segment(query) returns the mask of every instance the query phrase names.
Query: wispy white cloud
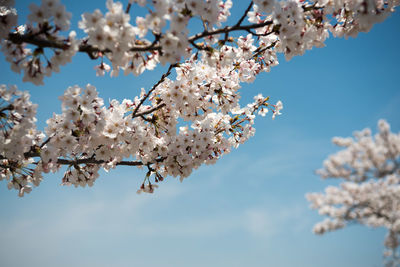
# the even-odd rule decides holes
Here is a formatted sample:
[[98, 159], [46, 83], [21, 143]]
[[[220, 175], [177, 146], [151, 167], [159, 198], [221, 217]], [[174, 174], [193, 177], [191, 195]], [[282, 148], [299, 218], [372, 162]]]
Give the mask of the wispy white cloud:
[[[19, 241], [28, 242], [29, 247], [37, 242], [45, 242], [48, 246], [54, 242], [58, 242], [80, 234], [100, 232], [123, 236], [127, 235], [150, 238], [155, 237], [167, 237], [171, 236], [189, 238], [222, 235], [239, 231], [259, 237], [268, 237], [284, 231], [285, 224], [290, 224], [293, 220], [300, 221], [303, 210], [300, 206], [296, 206], [268, 208], [261, 206], [233, 210], [216, 214], [188, 215], [182, 212], [169, 216], [157, 216], [162, 210], [171, 206], [173, 201], [184, 201], [185, 193], [180, 185], [175, 186], [166, 185], [167, 189], [160, 192], [158, 199], [151, 196], [136, 196], [136, 194], [128, 194], [120, 199], [108, 202], [98, 199], [70, 202], [58, 210], [50, 210], [46, 212], [47, 216], [38, 213], [36, 217], [27, 219], [24, 215], [11, 221], [0, 220], [2, 229], [8, 229], [2, 233], [0, 243], [3, 247], [6, 243], [16, 245]], [[46, 250], [52, 250], [50, 245]]]
[[[249, 201], [249, 204], [216, 209], [209, 212], [192, 210], [198, 207], [204, 208], [204, 204], [198, 203], [200, 196], [206, 200], [219, 197], [214, 194], [199, 196], [198, 191], [205, 192], [209, 189], [222, 191], [229, 179], [239, 179], [258, 175], [260, 169], [264, 170], [264, 175], [272, 179], [282, 175], [290, 175], [307, 161], [307, 158], [299, 159], [293, 149], [306, 151], [309, 147], [319, 147], [318, 141], [311, 140], [300, 144], [292, 143], [273, 153], [268, 153], [258, 158], [240, 155], [218, 163], [220, 168], [205, 167], [188, 180], [184, 180], [183, 184], [173, 180], [163, 183], [154, 195], [136, 194], [136, 187], [120, 196], [106, 191], [90, 195], [82, 195], [57, 206], [44, 204], [43, 209], [27, 205], [26, 210], [35, 209], [39, 212], [24, 215], [23, 211], [12, 219], [0, 218], [0, 227], [7, 230], [0, 233], [0, 254], [1, 262], [10, 263], [21, 254], [25, 255], [18, 264], [6, 266], [25, 266], [32, 262], [38, 263], [42, 266], [53, 266], [64, 254], [65, 250], [74, 249], [84, 249], [78, 240], [103, 236], [111, 237], [116, 243], [132, 238], [133, 248], [145, 240], [170, 240], [175, 237], [194, 241], [199, 239], [241, 235], [251, 238], [273, 242], [272, 240], [281, 234], [309, 231], [310, 224], [303, 215], [307, 208], [304, 204], [284, 203], [273, 205], [265, 198], [263, 202]], [[42, 251], [46, 251], [47, 259], [43, 260]], [[93, 244], [93, 249], [98, 249], [99, 244]], [[237, 199], [231, 199], [234, 203], [241, 202]], [[17, 246], [20, 250], [13, 250]], [[315, 153], [309, 149], [310, 154]]]

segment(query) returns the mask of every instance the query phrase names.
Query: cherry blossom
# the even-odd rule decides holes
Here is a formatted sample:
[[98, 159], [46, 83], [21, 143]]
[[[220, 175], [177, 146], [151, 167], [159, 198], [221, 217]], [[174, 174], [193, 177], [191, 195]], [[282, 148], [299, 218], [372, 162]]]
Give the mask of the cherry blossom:
[[[273, 101], [261, 94], [255, 96], [253, 103], [240, 103], [242, 83], [251, 83], [261, 74], [278, 65], [278, 56], [281, 52], [287, 60], [315, 47], [323, 47], [328, 36], [341, 37], [355, 36], [360, 32], [369, 31], [374, 24], [383, 20], [393, 12], [399, 0], [380, 1], [376, 0], [314, 1], [286, 0], [251, 1], [235, 23], [228, 23], [233, 5], [232, 0], [185, 0], [151, 1], [133, 0], [122, 2], [107, 0], [105, 13], [95, 8], [80, 15], [77, 27], [84, 37], [79, 39], [76, 32], [70, 29], [72, 13], [58, 0], [42, 0], [40, 5], [31, 3], [25, 24], [18, 25], [14, 1], [4, 0], [0, 2], [0, 33], [1, 49], [12, 70], [23, 75], [23, 81], [39, 85], [79, 53], [87, 54], [97, 75], [117, 76], [121, 73], [138, 75], [162, 65], [167, 71], [149, 88], [143, 89], [131, 99], [103, 101], [93, 85], [71, 85], [60, 98], [62, 110], [60, 114], [53, 114], [43, 132], [36, 130], [35, 105], [30, 102], [28, 93], [18, 91], [15, 86], [0, 85], [0, 116], [1, 121], [0, 178], [9, 181], [8, 186], [17, 190], [20, 196], [30, 192], [32, 186], [39, 186], [43, 173], [64, 171], [61, 180], [63, 185], [92, 186], [99, 175], [99, 169], [110, 171], [120, 165], [134, 166], [148, 170], [138, 192], [154, 193], [158, 183], [169, 177], [178, 177], [182, 181], [203, 164], [213, 164], [255, 134], [254, 117], [271, 114], [273, 119], [282, 113], [283, 105], [275, 95]], [[342, 227], [343, 221], [329, 221], [332, 229]], [[132, 17], [138, 8], [148, 12], [142, 17]], [[381, 164], [384, 157], [379, 153], [371, 164]], [[340, 177], [349, 170], [333, 168]], [[189, 25], [196, 25], [200, 30], [193, 32]], [[358, 166], [357, 172], [365, 171], [365, 166]]]
[[320, 234], [342, 228], [351, 223], [355, 222], [372, 227], [383, 227], [389, 230], [384, 243], [387, 249], [385, 256], [393, 256], [392, 260], [388, 261], [388, 266], [397, 266], [395, 261], [398, 256], [400, 228], [400, 134], [391, 133], [389, 124], [384, 120], [379, 120], [378, 125], [379, 131], [375, 136], [371, 136], [371, 129], [366, 129], [354, 133], [354, 138], [333, 138], [333, 143], [344, 148], [324, 161], [324, 167], [316, 172], [323, 178], [345, 179], [343, 183], [338, 186], [330, 186], [325, 189], [325, 193], [315, 193], [307, 194], [307, 198], [311, 203], [311, 207], [318, 210], [319, 214], [329, 217], [314, 226], [314, 233]]
[[8, 87], [4, 85], [0, 85], [0, 126], [2, 131], [0, 133], [0, 180], [8, 180], [8, 188], [13, 188], [19, 191], [19, 197], [31, 191], [31, 184], [38, 186], [42, 178], [41, 170], [39, 166], [30, 167], [33, 161], [29, 154], [33, 154], [40, 149], [39, 145], [43, 142], [44, 134], [36, 130], [36, 119], [35, 117], [37, 105], [30, 102], [28, 92], [19, 92], [15, 86]]

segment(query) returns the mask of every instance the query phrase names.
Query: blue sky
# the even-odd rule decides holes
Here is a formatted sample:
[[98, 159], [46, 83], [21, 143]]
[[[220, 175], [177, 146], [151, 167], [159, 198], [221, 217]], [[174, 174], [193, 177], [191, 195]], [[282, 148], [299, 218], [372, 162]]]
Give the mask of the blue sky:
[[[0, 266], [249, 266], [372, 266], [381, 266], [385, 229], [374, 229], [353, 225], [339, 231], [316, 237], [311, 231], [313, 225], [323, 218], [309, 208], [304, 195], [308, 192], [321, 191], [327, 186], [338, 182], [330, 180], [323, 181], [313, 173], [326, 157], [338, 150], [329, 142], [333, 136], [349, 136], [354, 131], [369, 127], [375, 131], [378, 119], [386, 118], [396, 133], [400, 131], [400, 49], [400, 15], [398, 11], [382, 24], [375, 25], [371, 32], [361, 34], [355, 39], [341, 39], [329, 38], [325, 48], [312, 50], [287, 62], [281, 56], [280, 64], [269, 73], [260, 75], [253, 84], [243, 86], [242, 103], [246, 103], [257, 93], [271, 96], [272, 101], [283, 100], [284, 106], [283, 115], [272, 121], [270, 117], [256, 119], [256, 136], [213, 165], [201, 167], [182, 183], [173, 178], [166, 179], [154, 195], [135, 194], [145, 173], [133, 168], [123, 167], [101, 175], [92, 188], [60, 187], [62, 173], [47, 176], [41, 185], [24, 198], [18, 198], [16, 191], [7, 190], [5, 182], [0, 183]], [[133, 98], [143, 86], [148, 89], [161, 74], [163, 69], [147, 72], [143, 76], [96, 77], [93, 68], [96, 62], [89, 61], [86, 55], [77, 55], [71, 64], [61, 68], [61, 72], [45, 80], [45, 87], [22, 83], [22, 77], [11, 72], [8, 65], [0, 54], [0, 83], [17, 84], [21, 90], [30, 90], [32, 101], [39, 104], [38, 114], [39, 128], [43, 129], [45, 120], [61, 110], [58, 98], [68, 86], [76, 84], [83, 86], [90, 83], [96, 86], [104, 99]], [[68, 10], [73, 13], [72, 25], [75, 29], [81, 13], [105, 7], [102, 1], [64, 1]], [[16, 1], [21, 19], [26, 17], [28, 1]], [[233, 11], [235, 19], [249, 1], [235, 1]]]

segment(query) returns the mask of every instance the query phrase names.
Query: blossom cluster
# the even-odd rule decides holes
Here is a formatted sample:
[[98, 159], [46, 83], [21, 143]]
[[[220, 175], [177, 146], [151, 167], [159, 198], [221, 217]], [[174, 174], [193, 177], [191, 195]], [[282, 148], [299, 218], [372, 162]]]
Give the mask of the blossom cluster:
[[[68, 63], [78, 50], [80, 41], [76, 39], [76, 31], [71, 31], [66, 38], [59, 36], [59, 32], [68, 30], [70, 26], [71, 13], [67, 12], [64, 6], [57, 0], [43, 0], [41, 5], [32, 4], [29, 6], [31, 13], [28, 17], [28, 21], [27, 25], [20, 25], [17, 29], [15, 33], [8, 33], [10, 29], [16, 24], [16, 18], [13, 24], [9, 23], [8, 15], [12, 14], [12, 8], [7, 9], [5, 20], [6, 24], [0, 23], [1, 31], [0, 29], [1, 44], [1, 50], [5, 55], [6, 59], [11, 65], [11, 69], [15, 72], [19, 73], [23, 70], [24, 74], [23, 81], [27, 82], [31, 82], [37, 85], [43, 84], [43, 80], [45, 76], [50, 76], [54, 72], [59, 72], [59, 67]], [[57, 42], [53, 47], [53, 56], [45, 55], [45, 50], [39, 46], [33, 49], [29, 48], [26, 43], [21, 40], [21, 36], [33, 38], [37, 40], [43, 38]], [[7, 32], [3, 31], [4, 28]]]
[[[230, 15], [229, 10], [232, 5], [230, 0], [224, 2], [217, 0], [205, 1], [152, 1], [151, 12], [145, 17], [136, 16], [135, 27], [130, 22], [130, 15], [126, 13], [120, 1], [115, 3], [111, 0], [107, 0], [106, 6], [108, 11], [104, 16], [98, 8], [92, 13], [84, 13], [78, 26], [88, 35], [88, 39], [87, 43], [97, 48], [110, 60], [113, 69], [111, 76], [117, 76], [120, 69], [126, 74], [132, 73], [139, 76], [145, 69], [152, 70], [160, 61], [163, 65], [167, 62], [174, 63], [180, 61], [182, 57], [186, 58], [190, 56], [191, 52], [188, 40], [188, 30], [187, 28], [190, 18], [197, 16], [210, 26], [217, 23], [220, 25]], [[110, 66], [103, 62], [97, 68], [104, 70], [110, 70]], [[149, 41], [146, 37], [150, 35], [150, 31], [153, 34], [154, 42]], [[167, 23], [169, 21], [169, 29], [165, 30]], [[139, 2], [140, 5], [145, 6], [145, 2]], [[105, 72], [98, 72], [99, 75]]]
[[[275, 57], [271, 65], [269, 53], [284, 53], [287, 60], [314, 47], [323, 47], [330, 33], [337, 37], [355, 36], [360, 32], [368, 32], [375, 23], [381, 22], [393, 11], [400, 1], [360, 0], [311, 1], [289, 0], [285, 1], [265, 0], [254, 1], [236, 24], [232, 26], [223, 26], [230, 15], [230, 10], [233, 4], [231, 0], [206, 0], [130, 1], [126, 10], [121, 2], [106, 1], [107, 12], [104, 14], [98, 9], [83, 14], [79, 26], [87, 36], [77, 42], [70, 33], [66, 39], [58, 33], [69, 29], [71, 15], [58, 0], [43, 0], [40, 6], [34, 4], [30, 5], [31, 12], [26, 26], [19, 26], [16, 32], [7, 36], [7, 32], [16, 25], [16, 11], [12, 7], [13, 1], [6, 1], [1, 10], [0, 35], [3, 40], [3, 50], [14, 71], [24, 70], [25, 74], [24, 80], [39, 84], [43, 83], [43, 77], [57, 71], [59, 65], [50, 60], [45, 67], [42, 63], [46, 48], [52, 48], [65, 65], [77, 50], [87, 53], [92, 59], [101, 58], [101, 62], [95, 68], [99, 76], [110, 71], [111, 76], [117, 76], [121, 70], [126, 74], [140, 75], [143, 71], [154, 69], [159, 63], [163, 64], [169, 63], [174, 64], [190, 58], [199, 51], [206, 51], [219, 61], [230, 61], [235, 64], [236, 55], [231, 48], [247, 48], [246, 53], [259, 52], [258, 56], [268, 68], [278, 63]], [[136, 8], [145, 8], [150, 12], [144, 17], [137, 16], [133, 22], [129, 13], [132, 4]], [[236, 37], [229, 35], [236, 31], [247, 32], [253, 37], [257, 36], [257, 41], [247, 47], [241, 46], [249, 38], [243, 35]], [[203, 31], [190, 36], [189, 26], [190, 23], [202, 22]], [[224, 49], [227, 53], [221, 58], [217, 58]], [[242, 25], [246, 18], [252, 25]], [[251, 61], [242, 64], [250, 64], [249, 69], [254, 68]], [[30, 43], [34, 48], [27, 47]], [[227, 42], [232, 46], [226, 47]]]
[[0, 39], [6, 38], [11, 29], [17, 24], [17, 11], [13, 8], [14, 4], [14, 0], [4, 0], [0, 2]]
[[[122, 68], [126, 74], [131, 73], [138, 75], [142, 73], [145, 69], [153, 70], [157, 62], [158, 52], [156, 51], [149, 55], [129, 50], [139, 44], [145, 44], [149, 41], [138, 38], [146, 35], [145, 28], [135, 27], [130, 24], [130, 15], [125, 13], [120, 2], [114, 3], [111, 1], [107, 1], [107, 7], [108, 11], [104, 16], [98, 8], [92, 13], [83, 13], [82, 19], [79, 23], [79, 27], [88, 35], [87, 43], [96, 47], [103, 52], [108, 51], [107, 54], [115, 70]], [[109, 70], [109, 66], [102, 62], [97, 68], [101, 70]], [[118, 75], [118, 71], [112, 71], [113, 75]], [[99, 76], [103, 73], [98, 72]]]
[[[142, 185], [144, 192], [153, 192], [155, 187], [151, 187], [150, 175], [154, 174], [154, 181], [158, 182], [166, 176], [180, 177], [181, 181], [202, 164], [213, 164], [224, 154], [229, 153], [232, 147], [236, 147], [254, 134], [254, 114], [259, 111], [265, 114], [267, 109], [271, 109], [274, 114], [279, 114], [283, 104], [269, 105], [268, 100], [260, 95], [255, 98], [255, 102], [243, 108], [237, 106], [235, 114], [209, 111], [198, 118], [192, 118], [187, 126], [180, 126], [178, 122], [180, 116], [178, 110], [173, 110], [169, 105], [164, 105], [149, 115], [149, 106], [140, 101], [145, 96], [144, 92], [133, 100], [111, 101], [109, 107], [105, 107], [94, 86], [88, 84], [84, 89], [77, 86], [69, 87], [61, 98], [62, 104], [62, 112], [47, 120], [45, 135], [36, 131], [34, 113], [36, 105], [30, 104], [27, 92], [11, 103], [11, 96], [20, 94], [15, 87], [8, 88], [2, 85], [2, 98], [10, 103], [1, 109], [4, 121], [2, 127], [5, 131], [1, 157], [3, 162], [1, 166], [3, 178], [9, 179], [10, 174], [20, 172], [30, 164], [35, 166], [25, 178], [26, 182], [23, 186], [30, 182], [38, 186], [38, 182], [33, 182], [34, 177], [41, 177], [41, 172], [58, 172], [63, 165], [69, 165], [62, 179], [62, 184], [78, 186], [91, 186], [98, 177], [100, 167], [107, 171], [119, 165], [146, 166], [150, 171]], [[11, 182], [18, 181], [15, 177]], [[167, 79], [165, 83], [172, 83]]]
[[373, 227], [384, 227], [389, 231], [384, 244], [388, 250], [387, 255], [392, 255], [399, 246], [400, 224], [400, 134], [391, 133], [389, 124], [383, 120], [378, 121], [379, 132], [373, 137], [369, 128], [354, 134], [355, 138], [333, 138], [333, 142], [337, 145], [346, 148], [324, 160], [324, 168], [317, 171], [320, 176], [324, 178], [332, 177], [347, 180], [338, 187], [334, 186], [327, 187], [324, 193], [312, 193], [307, 195], [307, 199], [311, 202], [311, 207], [318, 210], [320, 215], [324, 215], [330, 217], [315, 225], [314, 232], [319, 234], [345, 227], [349, 222], [356, 222]]
[[384, 120], [380, 120], [378, 123], [379, 132], [373, 137], [369, 128], [354, 133], [354, 138], [344, 138], [336, 137], [332, 140], [335, 145], [346, 148], [331, 156], [323, 162], [324, 168], [318, 170], [317, 172], [321, 177], [326, 178], [330, 177], [335, 178], [341, 178], [349, 181], [360, 182], [375, 178], [382, 178], [397, 171], [399, 167], [398, 159], [400, 155], [400, 134], [390, 133], [390, 125]]
[[8, 187], [18, 190], [20, 196], [30, 192], [32, 183], [38, 185], [42, 179], [40, 170], [36, 168], [32, 169], [28, 167], [33, 161], [27, 153], [35, 151], [39, 149], [38, 145], [41, 144], [44, 134], [36, 130], [36, 117], [35, 119], [37, 105], [30, 102], [28, 92], [22, 92], [17, 90], [16, 86], [12, 86], [8, 87], [4, 85], [0, 85], [0, 175], [0, 180], [9, 180]]
[[[98, 9], [83, 14], [78, 25], [85, 35], [80, 40], [72, 30], [65, 38], [61, 33], [69, 31], [71, 15], [58, 0], [42, 0], [40, 6], [33, 4], [29, 6], [31, 12], [25, 25], [17, 26], [16, 12], [13, 8], [13, 1], [1, 1], [0, 35], [2, 50], [13, 71], [24, 72], [23, 80], [42, 85], [44, 77], [56, 72], [78, 52], [87, 53], [91, 59], [101, 61], [95, 68], [98, 76], [110, 71], [111, 77], [121, 73], [138, 75], [157, 66], [169, 63], [168, 71], [147, 91], [143, 89], [135, 98], [121, 101], [112, 100], [107, 107], [93, 86], [88, 85], [84, 88], [73, 86], [67, 89], [62, 97], [62, 113], [53, 115], [47, 122], [45, 136], [17, 151], [1, 152], [2, 160], [29, 160], [26, 164], [14, 164], [13, 168], [18, 171], [29, 164], [39, 173], [59, 170], [64, 165], [68, 166], [62, 180], [62, 184], [80, 186], [92, 185], [101, 169], [109, 170], [119, 165], [126, 165], [147, 168], [147, 174], [138, 192], [153, 192], [156, 187], [154, 183], [163, 180], [165, 176], [185, 178], [195, 169], [204, 164], [212, 164], [222, 156], [245, 142], [255, 133], [254, 120], [257, 115], [264, 116], [270, 111], [272, 118], [281, 114], [282, 103], [271, 104], [266, 96], [256, 95], [253, 103], [243, 106], [240, 102], [241, 82], [252, 83], [259, 74], [270, 71], [271, 67], [278, 65], [278, 54], [283, 53], [288, 60], [314, 47], [322, 47], [330, 32], [335, 36], [354, 36], [357, 32], [366, 31], [375, 23], [387, 17], [398, 4], [398, 0], [349, 0], [319, 1], [287, 0], [283, 1], [267, 0], [252, 1], [234, 25], [227, 25], [233, 3], [231, 0], [205, 0], [129, 1], [125, 8], [121, 2], [107, 1], [105, 14]], [[143, 8], [149, 12], [143, 17], [131, 18], [130, 8]], [[12, 120], [13, 112], [3, 109], [4, 121]], [[189, 26], [200, 22], [201, 30], [195, 33], [190, 31]], [[25, 131], [36, 133], [35, 125], [27, 125]], [[1, 167], [1, 171], [6, 172], [11, 168], [5, 162]], [[17, 153], [21, 158], [14, 159], [7, 153]], [[3, 125], [10, 131], [17, 123]], [[168, 77], [174, 69], [176, 73], [175, 78]]]

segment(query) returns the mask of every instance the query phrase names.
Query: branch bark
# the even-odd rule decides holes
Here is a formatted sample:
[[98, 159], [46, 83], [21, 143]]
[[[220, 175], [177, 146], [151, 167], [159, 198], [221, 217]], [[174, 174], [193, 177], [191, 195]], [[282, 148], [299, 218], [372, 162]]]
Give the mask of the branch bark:
[[[20, 44], [25, 43], [35, 45], [42, 48], [49, 48], [68, 49], [68, 44], [63, 40], [49, 40], [35, 34], [29, 34], [9, 33], [8, 40], [16, 44]], [[109, 49], [101, 50], [89, 44], [87, 44], [85, 40], [82, 40], [78, 51], [86, 53], [92, 58], [98, 58], [93, 55], [100, 53], [106, 53], [113, 52]], [[156, 51], [161, 49], [161, 47], [156, 45], [157, 42], [154, 42], [149, 45], [145, 46], [135, 46], [130, 49], [131, 52], [147, 52]]]
[[[25, 43], [35, 45], [42, 48], [47, 48], [68, 49], [68, 43], [64, 40], [50, 40], [43, 37], [37, 34], [28, 33], [24, 34], [14, 33], [9, 33], [8, 37], [7, 39], [11, 42], [16, 44], [20, 44]], [[248, 25], [241, 25], [242, 22], [247, 14], [249, 9], [252, 5], [252, 1], [243, 17], [233, 26], [229, 26], [219, 29], [212, 31], [205, 31], [201, 33], [195, 35], [188, 38], [189, 43], [191, 43], [196, 49], [203, 50], [201, 47], [196, 44], [195, 45], [195, 41], [205, 37], [211, 36], [223, 33], [227, 34], [234, 31], [248, 31], [248, 32], [252, 29], [260, 28], [269, 25], [273, 23], [272, 21], [265, 21], [261, 23], [257, 23]], [[109, 49], [101, 50], [89, 44], [87, 44], [86, 40], [81, 40], [81, 44], [79, 46], [79, 52], [83, 52], [88, 54], [91, 59], [97, 58], [96, 54], [100, 53], [108, 53], [113, 52]], [[158, 45], [161, 36], [156, 36], [154, 41], [150, 45], [132, 47], [129, 51], [134, 52], [142, 52], [161, 51], [162, 47]]]

